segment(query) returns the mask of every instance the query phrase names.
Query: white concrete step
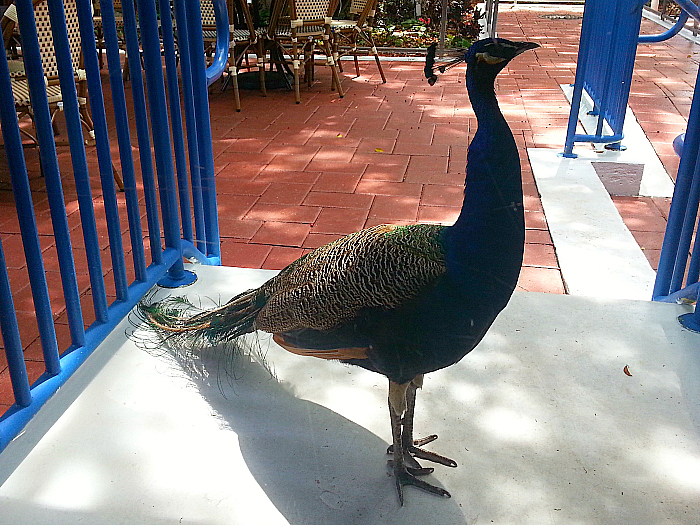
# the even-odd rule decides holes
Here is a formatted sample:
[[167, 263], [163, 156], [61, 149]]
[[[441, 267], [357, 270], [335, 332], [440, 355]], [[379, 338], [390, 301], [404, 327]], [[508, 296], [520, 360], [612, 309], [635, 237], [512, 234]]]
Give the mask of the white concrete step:
[[[675, 318], [688, 307], [639, 301], [599, 299], [517, 292], [480, 346], [455, 366], [429, 375], [418, 398], [416, 424], [417, 434], [437, 433], [441, 438], [429, 447], [458, 461], [456, 470], [439, 466], [429, 479], [451, 491], [452, 499], [442, 499], [407, 487], [404, 507], [400, 509], [385, 460], [390, 435], [385, 378], [361, 369], [289, 354], [261, 336], [259, 342], [276, 377], [255, 361], [241, 359], [233, 363], [216, 350], [207, 350], [196, 363], [181, 363], [160, 349], [150, 353], [139, 349], [124, 335], [129, 323], [121, 324], [0, 457], [0, 524], [274, 524], [442, 524], [473, 523], [697, 524], [700, 510], [700, 338], [681, 329]], [[200, 281], [177, 294], [220, 300], [265, 281], [271, 272], [230, 268], [195, 267]], [[234, 366], [236, 378], [225, 375]]]

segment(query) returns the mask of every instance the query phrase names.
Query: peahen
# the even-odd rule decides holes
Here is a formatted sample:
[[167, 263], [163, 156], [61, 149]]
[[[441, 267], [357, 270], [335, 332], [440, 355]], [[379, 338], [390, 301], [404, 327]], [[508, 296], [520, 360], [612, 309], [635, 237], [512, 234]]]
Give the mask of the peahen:
[[443, 70], [464, 60], [467, 65], [466, 84], [479, 127], [469, 147], [463, 205], [457, 221], [451, 227], [422, 224], [406, 226], [381, 225], [350, 234], [303, 256], [257, 289], [246, 291], [219, 308], [192, 315], [185, 301], [169, 299], [151, 304], [140, 303], [140, 313], [149, 327], [165, 337], [181, 337], [188, 341], [224, 342], [259, 329], [274, 334], [274, 341], [291, 353], [346, 362], [385, 375], [389, 380], [389, 406], [393, 443], [389, 450], [399, 501], [403, 504], [403, 486], [410, 485], [448, 498], [450, 493], [417, 477], [434, 471], [421, 466], [415, 457], [454, 467], [455, 461], [420, 448], [437, 436], [414, 441], [413, 420], [417, 388], [421, 388], [424, 374], [455, 364], [478, 344], [507, 302], [516, 286], [522, 261], [525, 234], [520, 161], [514, 138], [498, 106], [494, 90], [495, 77], [511, 59], [538, 44], [497, 39], [480, 40], [446, 66], [434, 65], [435, 46], [430, 49], [425, 72], [431, 84], [435, 83], [434, 67]]

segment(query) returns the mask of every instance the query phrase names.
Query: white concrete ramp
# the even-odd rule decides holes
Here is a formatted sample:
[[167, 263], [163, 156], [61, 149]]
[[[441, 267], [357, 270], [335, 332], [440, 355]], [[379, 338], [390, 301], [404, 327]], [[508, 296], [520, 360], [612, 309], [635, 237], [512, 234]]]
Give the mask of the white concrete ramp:
[[[645, 524], [698, 524], [700, 512], [700, 337], [682, 330], [675, 318], [688, 307], [639, 301], [620, 301], [518, 292], [480, 346], [456, 366], [429, 375], [417, 402], [416, 433], [437, 433], [441, 438], [429, 447], [458, 461], [456, 470], [438, 466], [430, 479], [451, 491], [452, 499], [443, 499], [408, 488], [405, 507], [399, 508], [384, 453], [390, 439], [385, 378], [353, 367], [290, 355], [266, 340], [259, 341], [277, 378], [256, 362], [244, 358], [232, 363], [213, 349], [195, 364], [140, 350], [123, 335], [128, 323], [115, 331], [0, 457], [0, 524], [349, 524]], [[196, 267], [200, 282], [184, 290], [191, 297], [227, 297], [262, 282], [271, 273], [262, 271]]]
[[595, 171], [590, 158], [582, 157], [571, 159], [562, 157], [556, 150], [529, 147], [528, 154], [561, 271], [568, 294], [602, 298], [621, 298], [647, 300], [651, 298], [656, 274], [633, 236], [621, 218], [612, 200]]

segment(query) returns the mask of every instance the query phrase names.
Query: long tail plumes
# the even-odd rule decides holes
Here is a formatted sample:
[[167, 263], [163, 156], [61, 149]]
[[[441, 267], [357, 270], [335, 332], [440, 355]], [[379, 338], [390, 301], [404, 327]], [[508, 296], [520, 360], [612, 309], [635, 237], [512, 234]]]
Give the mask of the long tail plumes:
[[464, 61], [466, 49], [455, 49], [445, 50], [442, 58], [438, 61], [436, 61], [436, 55], [437, 43], [433, 43], [428, 48], [424, 73], [430, 85], [434, 85], [438, 78], [434, 71], [438, 70], [441, 74]]
[[[139, 303], [135, 312], [136, 319], [131, 323], [147, 333], [156, 335], [162, 341], [166, 341], [169, 345], [183, 348], [204, 345], [210, 346], [230, 342], [242, 335], [254, 331], [253, 325], [256, 316], [264, 304], [258, 290], [249, 290], [233, 298], [224, 305], [209, 310], [195, 305], [184, 297], [170, 297], [157, 301], [152, 301], [147, 297]], [[145, 336], [139, 339], [146, 340]]]

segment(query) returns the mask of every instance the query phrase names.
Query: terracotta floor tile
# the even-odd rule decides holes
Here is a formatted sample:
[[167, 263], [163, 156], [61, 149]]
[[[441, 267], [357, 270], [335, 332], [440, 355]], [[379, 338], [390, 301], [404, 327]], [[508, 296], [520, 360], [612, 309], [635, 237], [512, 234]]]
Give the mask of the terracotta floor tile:
[[369, 217], [376, 218], [411, 221], [415, 221], [417, 217], [419, 203], [419, 199], [414, 197], [392, 197], [381, 195], [377, 195], [374, 199], [374, 201], [370, 210]]
[[525, 245], [523, 265], [528, 266], [533, 266], [549, 268], [558, 268], [558, 264], [554, 248], [551, 244], [528, 244]]
[[374, 197], [368, 194], [352, 193], [326, 192], [320, 192], [312, 191], [306, 197], [304, 204], [306, 205], [322, 207], [355, 208], [370, 209]]
[[373, 195], [413, 196], [418, 197], [421, 195], [423, 184], [404, 183], [388, 181], [368, 180], [363, 177], [358, 184], [356, 190], [357, 193], [363, 193]]
[[286, 184], [279, 183], [271, 185], [260, 197], [258, 201], [263, 204], [299, 205], [304, 201], [307, 195], [311, 190], [313, 184]]
[[293, 206], [258, 203], [252, 207], [250, 211], [246, 214], [246, 219], [265, 221], [269, 220], [271, 221], [313, 224], [319, 215], [321, 208], [310, 206]]
[[225, 239], [221, 243], [221, 250], [222, 264], [232, 266], [251, 268], [261, 268], [272, 248], [272, 246], [246, 243]]
[[272, 249], [263, 263], [262, 268], [273, 270], [281, 270], [304, 254], [304, 250], [300, 248], [296, 248], [280, 246], [273, 246]]
[[305, 237], [310, 233], [311, 225], [300, 223], [278, 222], [267, 221], [257, 231], [250, 242], [260, 244], [279, 245], [291, 247], [302, 247]]
[[566, 293], [560, 270], [556, 269], [535, 267], [522, 267], [516, 290], [535, 292], [562, 294]]
[[280, 170], [274, 169], [270, 170], [264, 169], [254, 179], [255, 182], [263, 182], [277, 184], [314, 184], [321, 174], [321, 172], [308, 170], [308, 169], [302, 171]]
[[454, 224], [459, 215], [461, 208], [442, 206], [419, 206], [417, 222], [434, 223], [448, 225]]
[[436, 185], [430, 184], [425, 184], [420, 202], [422, 206], [444, 206], [461, 207], [464, 196], [464, 188], [457, 186]]
[[369, 210], [353, 208], [323, 208], [312, 228], [312, 233], [335, 234], [340, 234], [345, 235], [362, 229], [369, 214]]
[[220, 238], [234, 238], [250, 240], [260, 228], [262, 226], [263, 222], [259, 220], [243, 219], [220, 217], [219, 222]]
[[327, 173], [322, 173], [315, 182], [312, 189], [317, 192], [335, 192], [350, 193], [354, 192], [361, 177], [359, 174], [350, 174], [344, 173], [331, 172]]
[[342, 237], [344, 235], [338, 234], [327, 234], [315, 233], [311, 232], [306, 238], [303, 245], [303, 248], [308, 249], [314, 249], [327, 244], [337, 239]]

